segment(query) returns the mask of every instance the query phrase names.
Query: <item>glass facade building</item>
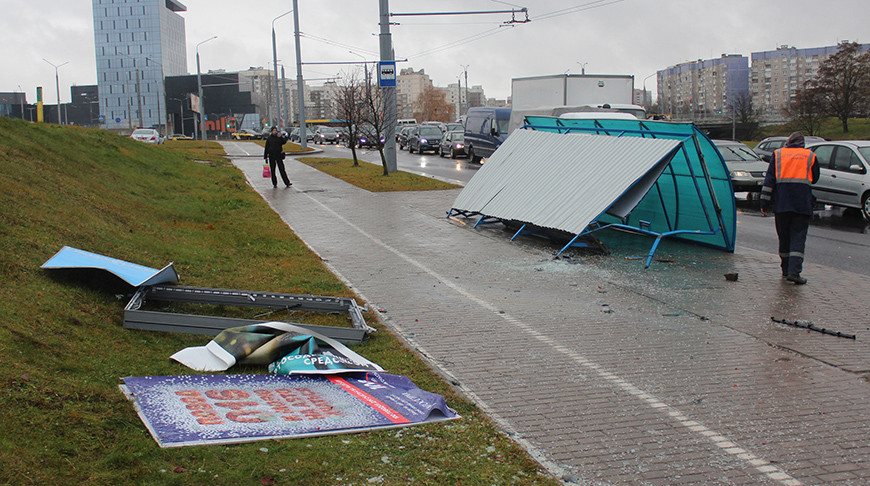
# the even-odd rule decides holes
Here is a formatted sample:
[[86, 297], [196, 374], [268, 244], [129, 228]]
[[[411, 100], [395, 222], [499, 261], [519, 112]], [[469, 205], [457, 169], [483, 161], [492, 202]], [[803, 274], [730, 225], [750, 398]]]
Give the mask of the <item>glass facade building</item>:
[[177, 13], [185, 11], [187, 7], [175, 0], [92, 0], [100, 111], [105, 117], [105, 127], [109, 129], [134, 128], [138, 126], [162, 126], [166, 124], [166, 105], [164, 76], [182, 75], [187, 73], [186, 42], [184, 18]]

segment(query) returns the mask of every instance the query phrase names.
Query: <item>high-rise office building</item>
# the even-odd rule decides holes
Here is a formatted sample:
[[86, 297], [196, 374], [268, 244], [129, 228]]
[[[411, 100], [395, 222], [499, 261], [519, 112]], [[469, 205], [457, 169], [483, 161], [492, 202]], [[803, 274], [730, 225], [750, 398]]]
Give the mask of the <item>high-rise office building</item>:
[[166, 124], [165, 76], [182, 75], [187, 73], [186, 42], [184, 18], [176, 13], [186, 11], [186, 6], [175, 0], [92, 0], [100, 112], [105, 118], [105, 127], [111, 129], [134, 128], [138, 126], [162, 126]]

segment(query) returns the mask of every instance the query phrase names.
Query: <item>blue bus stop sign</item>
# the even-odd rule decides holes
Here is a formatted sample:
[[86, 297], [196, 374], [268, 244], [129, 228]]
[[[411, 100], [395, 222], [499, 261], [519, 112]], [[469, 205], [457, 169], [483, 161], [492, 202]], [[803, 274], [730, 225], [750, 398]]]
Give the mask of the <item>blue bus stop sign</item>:
[[383, 61], [379, 63], [379, 87], [396, 87], [396, 63], [393, 61]]

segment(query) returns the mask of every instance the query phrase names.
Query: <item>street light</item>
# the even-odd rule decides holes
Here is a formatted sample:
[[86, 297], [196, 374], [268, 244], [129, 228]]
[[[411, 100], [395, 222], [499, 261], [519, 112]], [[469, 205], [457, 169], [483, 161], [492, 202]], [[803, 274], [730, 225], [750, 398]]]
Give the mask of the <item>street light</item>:
[[577, 65], [578, 63], [581, 67], [581, 75], [585, 75], [585, 68], [588, 63], [589, 62], [579, 62], [578, 60]]
[[657, 75], [657, 72], [651, 74], [644, 78], [643, 82], [644, 104], [644, 108], [648, 110], [649, 106], [647, 96], [646, 84], [646, 80], [653, 76]]
[[[465, 86], [465, 94], [466, 112], [466, 114], [468, 110], [470, 105], [470, 101], [468, 95], [468, 84], [467, 71], [469, 66], [470, 68], [470, 65], [459, 65], [464, 68]], [[461, 109], [461, 98], [460, 100], [460, 111]]]
[[277, 120], [276, 125], [282, 125], [281, 107], [282, 105], [280, 101], [281, 94], [279, 90], [278, 81], [277, 61], [276, 38], [275, 28], [274, 26], [276, 21], [282, 17], [294, 12], [294, 10], [292, 9], [274, 18], [272, 21], [272, 36], [273, 58], [273, 69], [275, 80], [275, 104]]
[[44, 61], [51, 65], [55, 68], [56, 76], [56, 84], [57, 104], [57, 108], [58, 124], [61, 124], [60, 113], [61, 108], [59, 90], [59, 82], [58, 69], [63, 66], [69, 63], [69, 60], [59, 65], [56, 65], [47, 60], [48, 59], [43, 58]]
[[197, 76], [199, 103], [200, 124], [202, 140], [204, 141], [204, 147], [207, 152], [207, 146], [205, 122], [204, 103], [201, 78], [200, 61], [200, 56], [198, 50], [199, 46], [217, 38], [217, 35], [198, 43], [195, 48], [196, 54]]

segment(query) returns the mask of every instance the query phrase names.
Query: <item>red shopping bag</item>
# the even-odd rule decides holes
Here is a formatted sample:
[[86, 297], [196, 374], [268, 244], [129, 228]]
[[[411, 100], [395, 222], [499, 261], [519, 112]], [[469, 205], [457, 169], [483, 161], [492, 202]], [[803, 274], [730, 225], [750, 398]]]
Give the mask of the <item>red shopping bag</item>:
[[262, 175], [263, 173], [263, 178], [271, 178], [271, 174], [270, 167], [268, 164], [265, 164], [264, 163]]

